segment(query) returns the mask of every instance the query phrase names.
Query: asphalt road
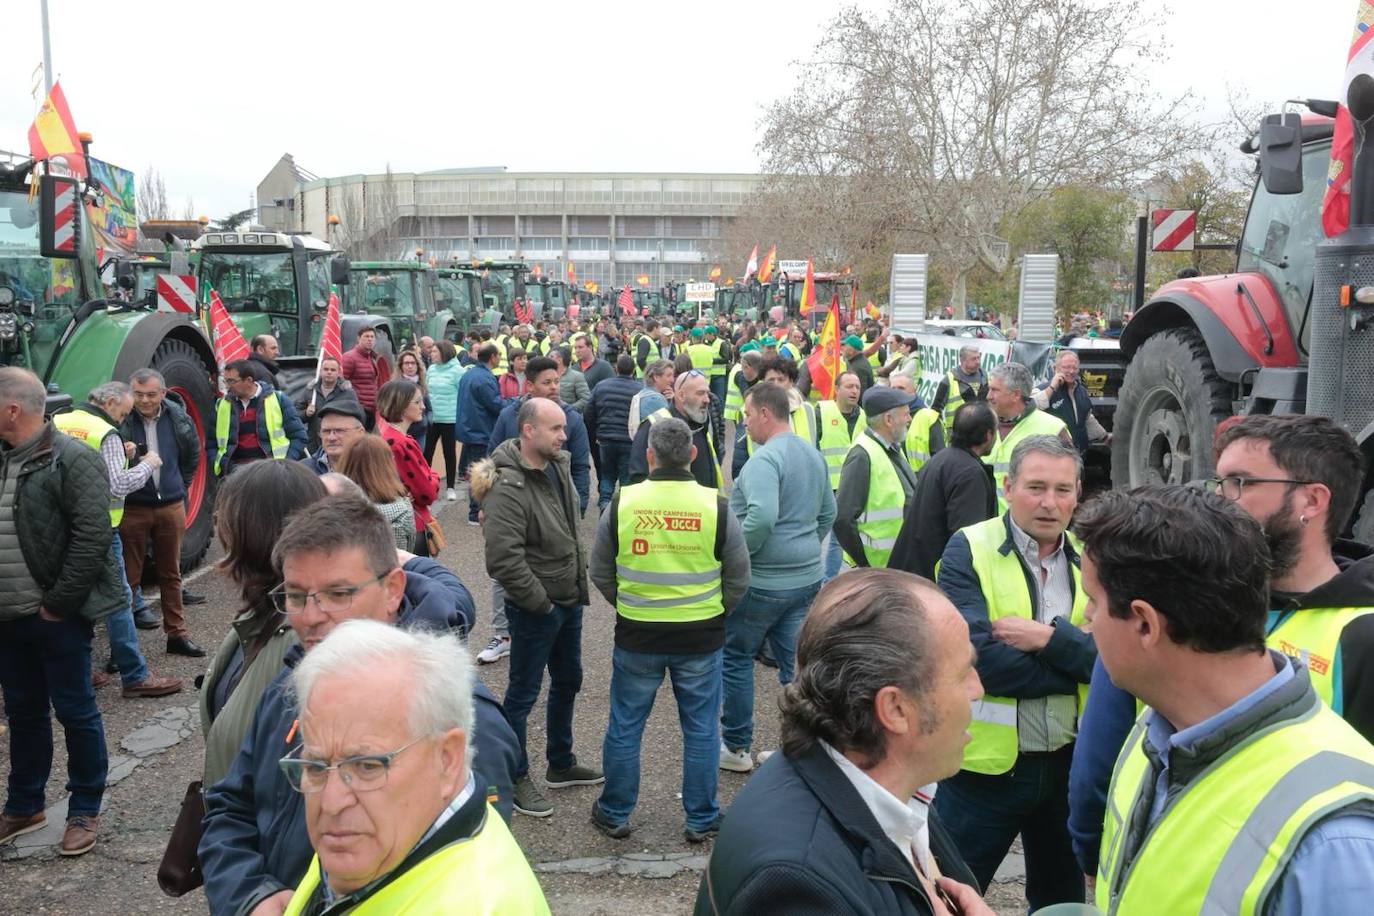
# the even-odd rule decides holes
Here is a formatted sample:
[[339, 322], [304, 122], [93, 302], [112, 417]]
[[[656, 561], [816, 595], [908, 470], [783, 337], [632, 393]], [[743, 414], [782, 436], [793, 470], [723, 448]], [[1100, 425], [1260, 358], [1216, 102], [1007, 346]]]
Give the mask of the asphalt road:
[[[98, 846], [84, 857], [67, 860], [55, 855], [64, 815], [65, 752], [59, 728], [48, 792], [49, 828], [0, 849], [0, 913], [205, 913], [201, 891], [173, 900], [157, 889], [156, 870], [188, 782], [200, 777], [202, 746], [192, 679], [206, 669], [206, 661], [167, 656], [161, 631], [139, 631], [144, 654], [156, 672], [184, 677], [188, 687], [182, 694], [151, 700], [122, 699], [116, 678], [98, 693], [111, 759], [111, 784], [106, 793]], [[683, 816], [680, 798], [681, 737], [670, 687], [664, 684], [643, 741], [641, 794], [629, 838], [615, 842], [592, 829], [587, 818], [598, 788], [573, 788], [548, 792], [556, 813], [542, 821], [515, 815], [514, 832], [538, 874], [555, 914], [690, 913], [708, 844], [689, 845], [682, 836]], [[586, 763], [598, 764], [607, 717], [614, 611], [593, 589], [593, 601], [584, 614], [584, 684], [576, 706], [575, 750]], [[467, 584], [479, 608], [479, 623], [469, 642], [475, 654], [490, 637], [490, 589], [484, 566], [481, 530], [466, 524], [464, 491], [458, 501], [441, 505], [439, 515], [449, 543], [440, 559]], [[193, 638], [210, 649], [218, 645], [237, 609], [237, 594], [221, 574], [208, 565], [195, 573], [194, 588], [207, 594], [208, 603], [186, 609]], [[776, 670], [756, 665], [756, 750], [776, 747], [778, 737]], [[1024, 912], [1023, 887], [1016, 862], [1008, 861], [1006, 881], [995, 884], [988, 898], [1002, 913]], [[529, 720], [528, 741], [536, 780], [543, 775], [543, 705], [537, 705]], [[505, 660], [478, 670], [497, 696], [504, 696], [507, 669]], [[748, 777], [720, 771], [720, 802], [725, 808]], [[594, 499], [581, 531], [590, 544], [595, 524]], [[9, 773], [8, 741], [0, 741], [0, 778]], [[109, 650], [103, 632], [97, 631], [96, 656], [102, 662]], [[223, 554], [217, 547], [210, 555], [211, 564]]]

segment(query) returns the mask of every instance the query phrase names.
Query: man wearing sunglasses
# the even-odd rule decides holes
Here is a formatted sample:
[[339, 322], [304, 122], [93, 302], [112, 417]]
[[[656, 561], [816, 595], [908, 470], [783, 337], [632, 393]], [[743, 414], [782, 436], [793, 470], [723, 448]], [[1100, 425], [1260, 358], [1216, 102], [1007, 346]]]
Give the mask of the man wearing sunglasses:
[[[282, 912], [310, 864], [311, 850], [301, 793], [293, 789], [278, 765], [283, 757], [299, 756], [301, 711], [291, 687], [292, 671], [344, 621], [367, 619], [411, 629], [465, 632], [476, 615], [465, 588], [401, 569], [389, 526], [376, 509], [361, 499], [343, 495], [326, 498], [295, 513], [279, 538], [273, 554], [285, 581], [269, 596], [286, 617], [301, 644], [287, 652], [285, 667], [264, 693], [238, 753], [224, 779], [206, 789], [204, 827], [199, 849], [208, 905], [213, 916], [274, 916]], [[518, 745], [496, 698], [474, 679], [476, 761], [473, 769], [481, 792], [496, 796], [496, 807], [509, 817], [513, 768]]]
[[[1374, 741], [1374, 549], [1341, 537], [1358, 503], [1364, 460], [1354, 437], [1325, 417], [1255, 415], [1234, 422], [1222, 431], [1216, 442], [1216, 475], [1202, 485], [1230, 500], [1262, 524], [1271, 555], [1270, 610], [1264, 633], [1268, 647], [1303, 660], [1317, 695], [1368, 740]], [[1112, 683], [1099, 659], [1093, 676], [1070, 775], [1070, 830], [1080, 864], [1088, 874], [1096, 870], [1108, 785], [1117, 755], [1138, 714], [1133, 697]]]

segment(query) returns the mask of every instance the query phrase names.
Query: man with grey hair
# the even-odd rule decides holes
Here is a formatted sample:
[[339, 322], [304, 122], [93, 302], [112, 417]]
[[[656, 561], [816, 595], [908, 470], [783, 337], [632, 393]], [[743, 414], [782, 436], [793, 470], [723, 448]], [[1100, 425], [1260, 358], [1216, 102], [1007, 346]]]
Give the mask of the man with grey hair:
[[[179, 692], [183, 687], [181, 679], [159, 676], [150, 671], [139, 647], [133, 613], [133, 594], [128, 582], [119, 527], [122, 522], [127, 495], [143, 487], [163, 462], [159, 455], [152, 453], [138, 456], [134, 445], [123, 441], [118, 428], [133, 409], [134, 399], [129, 385], [111, 380], [90, 390], [86, 403], [54, 417], [53, 424], [58, 430], [98, 452], [106, 469], [110, 495], [109, 518], [112, 529], [110, 560], [118, 574], [124, 596], [124, 606], [104, 619], [111, 649], [111, 662], [120, 675], [125, 698], [159, 697]], [[97, 688], [108, 681], [105, 673], [97, 670], [92, 676]], [[151, 627], [157, 627], [157, 618], [149, 613]], [[177, 647], [169, 635], [168, 652]], [[204, 655], [203, 649], [196, 652], [183, 654]]]
[[911, 395], [894, 387], [874, 386], [862, 395], [862, 405], [868, 425], [855, 439], [845, 456], [835, 497], [836, 505], [833, 534], [852, 566], [885, 567], [901, 527], [906, 509], [916, 489], [916, 474], [911, 468], [903, 447], [911, 417]]
[[930, 581], [891, 570], [867, 569], [841, 575], [821, 589], [802, 628], [797, 647], [797, 675], [781, 696], [783, 752], [771, 756], [735, 797], [701, 883], [694, 912], [699, 916], [764, 913], [964, 914], [968, 916], [992, 916], [971, 885], [974, 880], [928, 802], [937, 782], [956, 773], [967, 737], [971, 705], [982, 695], [966, 623]]
[[1006, 482], [1011, 457], [1018, 443], [1031, 436], [1044, 435], [1058, 436], [1066, 445], [1072, 445], [1072, 438], [1063, 420], [1052, 414], [1038, 409], [1033, 398], [1033, 384], [1031, 372], [1023, 365], [1012, 361], [996, 365], [990, 372], [987, 390], [987, 402], [998, 418], [998, 436], [993, 448], [982, 460], [993, 466], [994, 479], [1001, 511], [1007, 510]]
[[67, 826], [58, 852], [73, 857], [89, 851], [95, 843], [108, 762], [101, 716], [90, 679], [92, 624], [128, 606], [124, 586], [111, 562], [110, 486], [97, 446], [88, 447], [63, 434], [44, 418], [45, 392], [42, 382], [28, 370], [0, 367], [0, 689], [10, 730], [8, 790], [0, 820], [0, 843], [46, 827], [45, 792], [53, 759], [51, 714], [55, 713], [66, 738], [68, 781]]
[[[145, 483], [129, 492], [119, 530], [127, 582], [132, 590], [140, 590], [146, 555], [151, 542], [160, 590], [161, 620], [144, 606], [136, 611], [135, 622], [146, 629], [162, 625], [166, 632], [169, 652], [197, 657], [205, 654], [191, 639], [183, 613], [184, 596], [180, 570], [182, 543], [188, 520], [187, 512], [189, 496], [202, 457], [201, 438], [183, 406], [174, 398], [168, 399], [165, 379], [159, 371], [147, 367], [134, 372], [130, 384], [135, 409], [127, 413], [118, 427], [122, 439], [133, 446], [134, 455], [144, 455], [151, 470]], [[134, 470], [146, 466], [142, 461]]]
[[[475, 618], [471, 597], [459, 581], [441, 577], [442, 568], [431, 559], [397, 553], [389, 524], [368, 501], [347, 495], [324, 498], [294, 513], [278, 539], [272, 555], [284, 582], [268, 596], [295, 634], [299, 643], [287, 652], [284, 667], [264, 692], [225, 778], [206, 788], [204, 829], [199, 849], [208, 906], [213, 914], [280, 913], [310, 867], [311, 847], [302, 795], [292, 792], [279, 766], [280, 758], [301, 756], [301, 727], [307, 719], [291, 687], [292, 674], [342, 623], [363, 619], [407, 629], [463, 633]], [[495, 697], [472, 675], [462, 647], [455, 647], [447, 665], [469, 672], [477, 725], [473, 766], [483, 797], [491, 796], [502, 817], [509, 815], [516, 741]]]
[[[1082, 902], [1085, 888], [1067, 832], [1069, 769], [1077, 731], [1080, 686], [1089, 682], [1097, 653], [1091, 634], [1084, 631], [1086, 598], [1080, 576], [1078, 551], [1065, 532], [1079, 501], [1081, 461], [1078, 451], [1055, 435], [1023, 436], [1011, 455], [1006, 479], [1008, 510], [1001, 516], [963, 528], [950, 538], [939, 565], [939, 584], [966, 620], [977, 656], [977, 671], [989, 694], [975, 708], [961, 773], [943, 781], [935, 804], [983, 890], [1019, 833], [1026, 853], [1028, 899], [1032, 912], [1059, 902]], [[1006, 373], [993, 376], [993, 384], [1008, 381]]]
[[469, 765], [474, 737], [471, 664], [457, 636], [407, 631], [364, 618], [342, 623], [301, 662], [291, 679], [300, 709], [301, 748], [279, 762], [288, 782], [303, 798], [305, 825], [316, 854], [286, 907], [292, 912], [312, 916], [325, 912], [401, 912], [473, 911], [532, 914], [548, 912], [541, 889], [508, 827], [488, 806], [485, 787], [478, 784]]
[[601, 517], [591, 557], [590, 579], [617, 611], [608, 722], [601, 755], [606, 781], [601, 797], [592, 807], [591, 821], [600, 832], [617, 839], [630, 835], [629, 817], [638, 800], [641, 735], [666, 672], [671, 678], [683, 734], [682, 800], [686, 818], [685, 835], [690, 842], [700, 842], [717, 831], [720, 814], [715, 793], [725, 618], [749, 586], [750, 559], [742, 529], [718, 490], [697, 484], [689, 470], [696, 450], [692, 431], [683, 420], [673, 417], [655, 422], [649, 432], [646, 452], [650, 473], [644, 482], [620, 488]]
[[950, 434], [955, 412], [965, 403], [987, 400], [988, 378], [981, 366], [982, 352], [976, 344], [965, 344], [958, 349], [958, 366], [947, 371], [944, 377], [937, 386], [930, 406], [941, 415], [946, 439]]

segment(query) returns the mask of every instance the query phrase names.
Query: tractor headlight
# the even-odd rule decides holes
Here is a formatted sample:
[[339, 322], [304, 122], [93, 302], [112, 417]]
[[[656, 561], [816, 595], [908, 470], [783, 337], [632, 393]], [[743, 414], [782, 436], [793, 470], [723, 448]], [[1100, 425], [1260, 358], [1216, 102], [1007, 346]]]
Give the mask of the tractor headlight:
[[4, 312], [0, 314], [0, 340], [11, 340], [16, 337], [18, 328], [17, 317], [11, 312]]
[[0, 308], [8, 308], [13, 306], [16, 297], [13, 288], [0, 285]]

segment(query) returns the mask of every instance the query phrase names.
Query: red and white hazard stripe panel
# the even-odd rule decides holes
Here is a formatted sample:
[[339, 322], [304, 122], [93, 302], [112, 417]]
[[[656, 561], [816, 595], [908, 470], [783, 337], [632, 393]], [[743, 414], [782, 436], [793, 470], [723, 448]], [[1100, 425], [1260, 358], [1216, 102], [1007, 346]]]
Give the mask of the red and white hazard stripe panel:
[[1194, 249], [1196, 230], [1196, 210], [1157, 209], [1152, 212], [1152, 251], [1190, 251]]
[[75, 182], [57, 182], [55, 186], [54, 205], [54, 247], [57, 252], [76, 254], [75, 220], [77, 195]]
[[191, 314], [196, 314], [196, 279], [194, 275], [181, 275], [159, 274], [156, 278], [157, 311], [170, 311]]

